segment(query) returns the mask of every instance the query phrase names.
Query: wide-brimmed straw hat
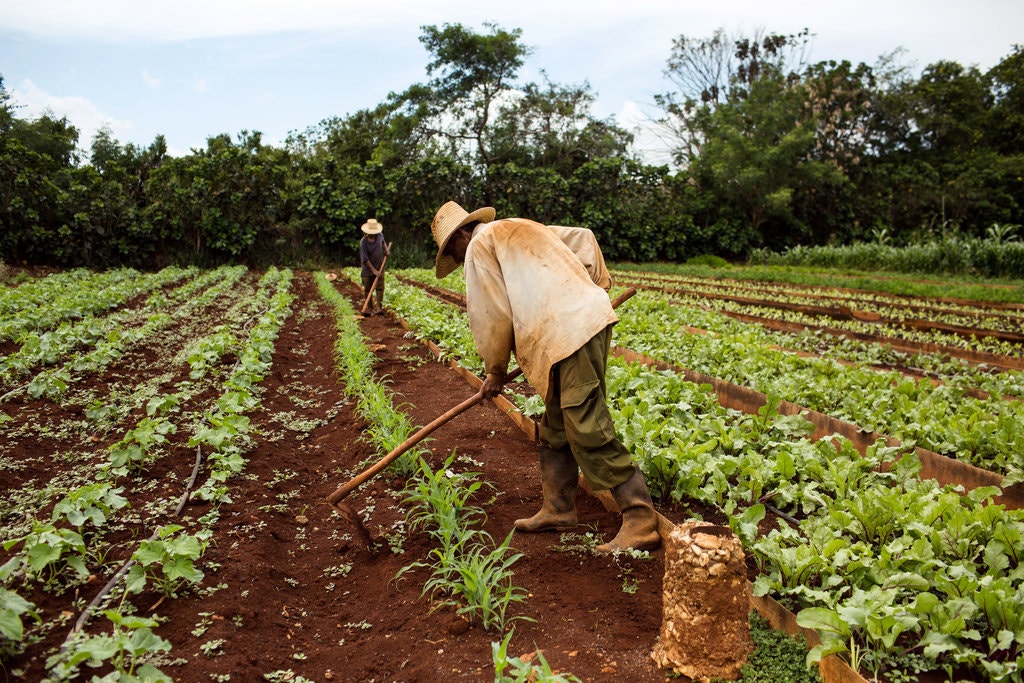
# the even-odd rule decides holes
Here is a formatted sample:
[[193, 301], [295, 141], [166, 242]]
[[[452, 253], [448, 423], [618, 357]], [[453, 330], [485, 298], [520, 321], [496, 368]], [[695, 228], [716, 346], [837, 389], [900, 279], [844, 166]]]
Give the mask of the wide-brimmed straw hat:
[[460, 264], [452, 257], [443, 253], [449, 240], [456, 230], [472, 222], [480, 222], [485, 223], [493, 221], [495, 217], [495, 209], [491, 207], [482, 207], [468, 214], [460, 205], [453, 201], [449, 201], [440, 208], [433, 219], [431, 228], [434, 239], [438, 246], [438, 250], [435, 260], [435, 274], [438, 279], [443, 278], [455, 270]]
[[384, 227], [375, 218], [371, 218], [361, 226], [361, 229], [364, 233], [373, 235], [381, 233]]

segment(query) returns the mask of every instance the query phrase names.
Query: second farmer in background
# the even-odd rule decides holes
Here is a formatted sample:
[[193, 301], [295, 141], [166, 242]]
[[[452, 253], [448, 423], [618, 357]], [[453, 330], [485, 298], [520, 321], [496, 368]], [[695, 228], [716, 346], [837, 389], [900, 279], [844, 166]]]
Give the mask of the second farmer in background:
[[[360, 227], [363, 233], [359, 246], [359, 255], [361, 267], [361, 277], [364, 293], [364, 301], [368, 300], [373, 289], [375, 299], [372, 309], [372, 314], [377, 315], [383, 313], [383, 302], [385, 286], [385, 280], [381, 271], [385, 257], [390, 252], [382, 234], [383, 226], [375, 218], [371, 218]], [[371, 315], [371, 309], [364, 307], [363, 316]]]

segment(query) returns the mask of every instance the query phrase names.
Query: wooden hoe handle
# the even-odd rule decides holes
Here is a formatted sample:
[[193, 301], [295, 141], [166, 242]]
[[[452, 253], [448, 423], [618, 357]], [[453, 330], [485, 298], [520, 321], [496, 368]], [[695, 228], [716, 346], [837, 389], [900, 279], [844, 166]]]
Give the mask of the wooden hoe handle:
[[379, 280], [383, 273], [392, 243], [386, 245], [385, 254], [384, 258], [382, 260], [381, 265], [370, 289], [370, 291], [361, 309], [361, 313], [366, 311], [366, 309], [372, 297], [374, 291]]

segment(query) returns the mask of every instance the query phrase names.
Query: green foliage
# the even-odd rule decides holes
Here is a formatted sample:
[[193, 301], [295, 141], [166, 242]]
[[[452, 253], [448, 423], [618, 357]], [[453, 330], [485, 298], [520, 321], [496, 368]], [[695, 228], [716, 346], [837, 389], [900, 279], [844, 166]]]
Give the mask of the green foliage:
[[895, 273], [983, 277], [1020, 280], [1024, 278], [1024, 242], [1014, 240], [1016, 226], [1002, 226], [995, 224], [988, 227], [988, 235], [982, 238], [965, 236], [954, 233], [904, 246], [897, 246], [878, 243], [859, 243], [843, 246], [796, 246], [781, 252], [765, 250], [751, 253], [750, 263], [757, 265], [778, 265], [891, 272]]
[[55, 527], [53, 524], [34, 522], [32, 531], [24, 537], [7, 541], [2, 545], [6, 551], [21, 544], [21, 554], [13, 556], [1, 570], [0, 574], [9, 575], [17, 567], [27, 576], [43, 584], [46, 589], [60, 592], [73, 583], [84, 581], [90, 575], [86, 564], [87, 556], [87, 547], [81, 534], [73, 530]]
[[28, 617], [39, 623], [43, 621], [35, 609], [35, 605], [21, 597], [15, 592], [0, 586], [0, 659], [3, 659], [20, 651], [24, 635], [24, 618]]
[[194, 565], [205, 551], [211, 532], [208, 530], [192, 535], [181, 533], [185, 530], [181, 525], [172, 524], [160, 528], [155, 538], [144, 540], [131, 556], [134, 563], [128, 573], [126, 580], [126, 590], [131, 593], [139, 593], [149, 584], [155, 584], [156, 589], [168, 597], [174, 597], [183, 586], [198, 584], [202, 580], [204, 573]]
[[144, 660], [159, 653], [171, 651], [171, 643], [152, 632], [158, 625], [157, 619], [123, 615], [114, 610], [105, 610], [104, 614], [113, 626], [111, 633], [91, 635], [80, 631], [73, 635], [65, 648], [48, 658], [46, 664], [50, 677], [46, 680], [61, 681], [77, 678], [83, 665], [93, 668], [109, 665], [113, 671], [101, 680], [119, 683], [170, 683], [174, 680]]
[[122, 440], [110, 446], [108, 459], [102, 468], [112, 476], [119, 477], [144, 471], [150, 462], [156, 457], [155, 448], [168, 442], [167, 435], [176, 432], [177, 427], [165, 417], [160, 416], [154, 417], [147, 416], [139, 420], [136, 427], [126, 432]]
[[702, 255], [691, 257], [686, 260], [685, 265], [690, 266], [704, 266], [712, 268], [726, 268], [730, 267], [729, 262], [718, 256], [711, 254], [702, 254]]
[[807, 646], [802, 636], [789, 636], [783, 632], [771, 628], [766, 621], [755, 612], [751, 612], [750, 617], [751, 637], [754, 644], [754, 650], [743, 667], [738, 681], [745, 683], [775, 683], [783, 681], [790, 683], [817, 683], [821, 680], [817, 667], [809, 666], [806, 661]]
[[[414, 427], [406, 415], [394, 408], [393, 397], [385, 388], [385, 381], [378, 381], [373, 372], [376, 356], [367, 348], [366, 341], [356, 321], [354, 307], [320, 273], [317, 277], [318, 288], [322, 297], [336, 309], [338, 334], [335, 340], [335, 358], [340, 372], [345, 381], [345, 393], [357, 401], [356, 409], [368, 422], [366, 435], [382, 455], [394, 450], [412, 434]], [[409, 449], [388, 467], [394, 473], [402, 475], [411, 473], [415, 467], [415, 460], [424, 450], [420, 445]], [[388, 290], [390, 295], [396, 285], [391, 285]]]
[[114, 488], [109, 482], [99, 482], [82, 486], [69, 492], [67, 496], [56, 503], [51, 514], [51, 521], [65, 520], [73, 526], [80, 529], [88, 523], [96, 530], [102, 529], [111, 514], [129, 505], [127, 499], [122, 496], [123, 488]]
[[[982, 240], [991, 225], [1024, 225], [1019, 179], [1024, 175], [1019, 45], [987, 73], [945, 60], [928, 65], [918, 75], [886, 54], [874, 65], [803, 61], [811, 33], [734, 35], [719, 30], [707, 39], [679, 35], [666, 62], [666, 74], [677, 89], [654, 98], [663, 111], [661, 132], [675, 140], [674, 168], [637, 159], [629, 132], [592, 114], [595, 95], [589, 85], [521, 82], [520, 71], [530, 53], [521, 31], [486, 23], [481, 31], [452, 23], [421, 28], [428, 80], [389, 94], [378, 106], [343, 117], [331, 117], [290, 138], [282, 149], [265, 145], [258, 130], [209, 136], [206, 147], [172, 158], [162, 135], [145, 147], [119, 143], [106, 128], [96, 135], [88, 154], [77, 148], [78, 132], [65, 118], [20, 119], [0, 79], [0, 249], [0, 261], [107, 267], [124, 264], [156, 268], [172, 263], [299, 263], [305, 267], [354, 261], [362, 221], [379, 217], [395, 245], [395, 266], [429, 266], [432, 249], [429, 226], [435, 210], [448, 199], [556, 224], [593, 228], [610, 260], [681, 261], [698, 253], [742, 260], [755, 250], [849, 244], [883, 234], [897, 246], [958, 232], [967, 240]], [[1021, 273], [1020, 250], [983, 246], [972, 252], [967, 273]], [[40, 395], [60, 394], [63, 375], [38, 376], [32, 391]], [[952, 244], [946, 256], [956, 262], [965, 246]]]
[[216, 260], [240, 258], [252, 248], [261, 232], [270, 231], [275, 221], [281, 199], [278, 189], [283, 183], [286, 170], [284, 152], [263, 145], [260, 133], [241, 131], [237, 145], [226, 134], [208, 138], [206, 150], [197, 150], [193, 155], [168, 159], [152, 171], [146, 184], [149, 203], [142, 209], [142, 222], [153, 235], [167, 240], [172, 248], [190, 261], [200, 263]]

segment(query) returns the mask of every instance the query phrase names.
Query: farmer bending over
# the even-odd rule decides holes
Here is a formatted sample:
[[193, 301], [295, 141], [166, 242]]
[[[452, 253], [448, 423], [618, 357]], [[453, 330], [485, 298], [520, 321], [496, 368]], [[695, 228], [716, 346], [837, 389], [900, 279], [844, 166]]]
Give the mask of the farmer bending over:
[[599, 246], [591, 230], [545, 225], [522, 218], [495, 220], [495, 209], [486, 206], [469, 213], [452, 200], [437, 211], [430, 228], [438, 248], [434, 272], [440, 280], [464, 263], [468, 317], [474, 341], [487, 373], [481, 392], [489, 399], [501, 393], [512, 352], [527, 378], [544, 399], [545, 412], [540, 425], [539, 459], [543, 497], [542, 507], [532, 518], [515, 520], [515, 529], [525, 532], [558, 531], [572, 529], [577, 523], [575, 500], [580, 469], [593, 491], [610, 490], [622, 513], [622, 527], [612, 541], [596, 548], [605, 553], [628, 548], [643, 550], [659, 546], [658, 520], [646, 482], [617, 436], [606, 402], [605, 373], [612, 326], [618, 320], [608, 296], [611, 281]]

